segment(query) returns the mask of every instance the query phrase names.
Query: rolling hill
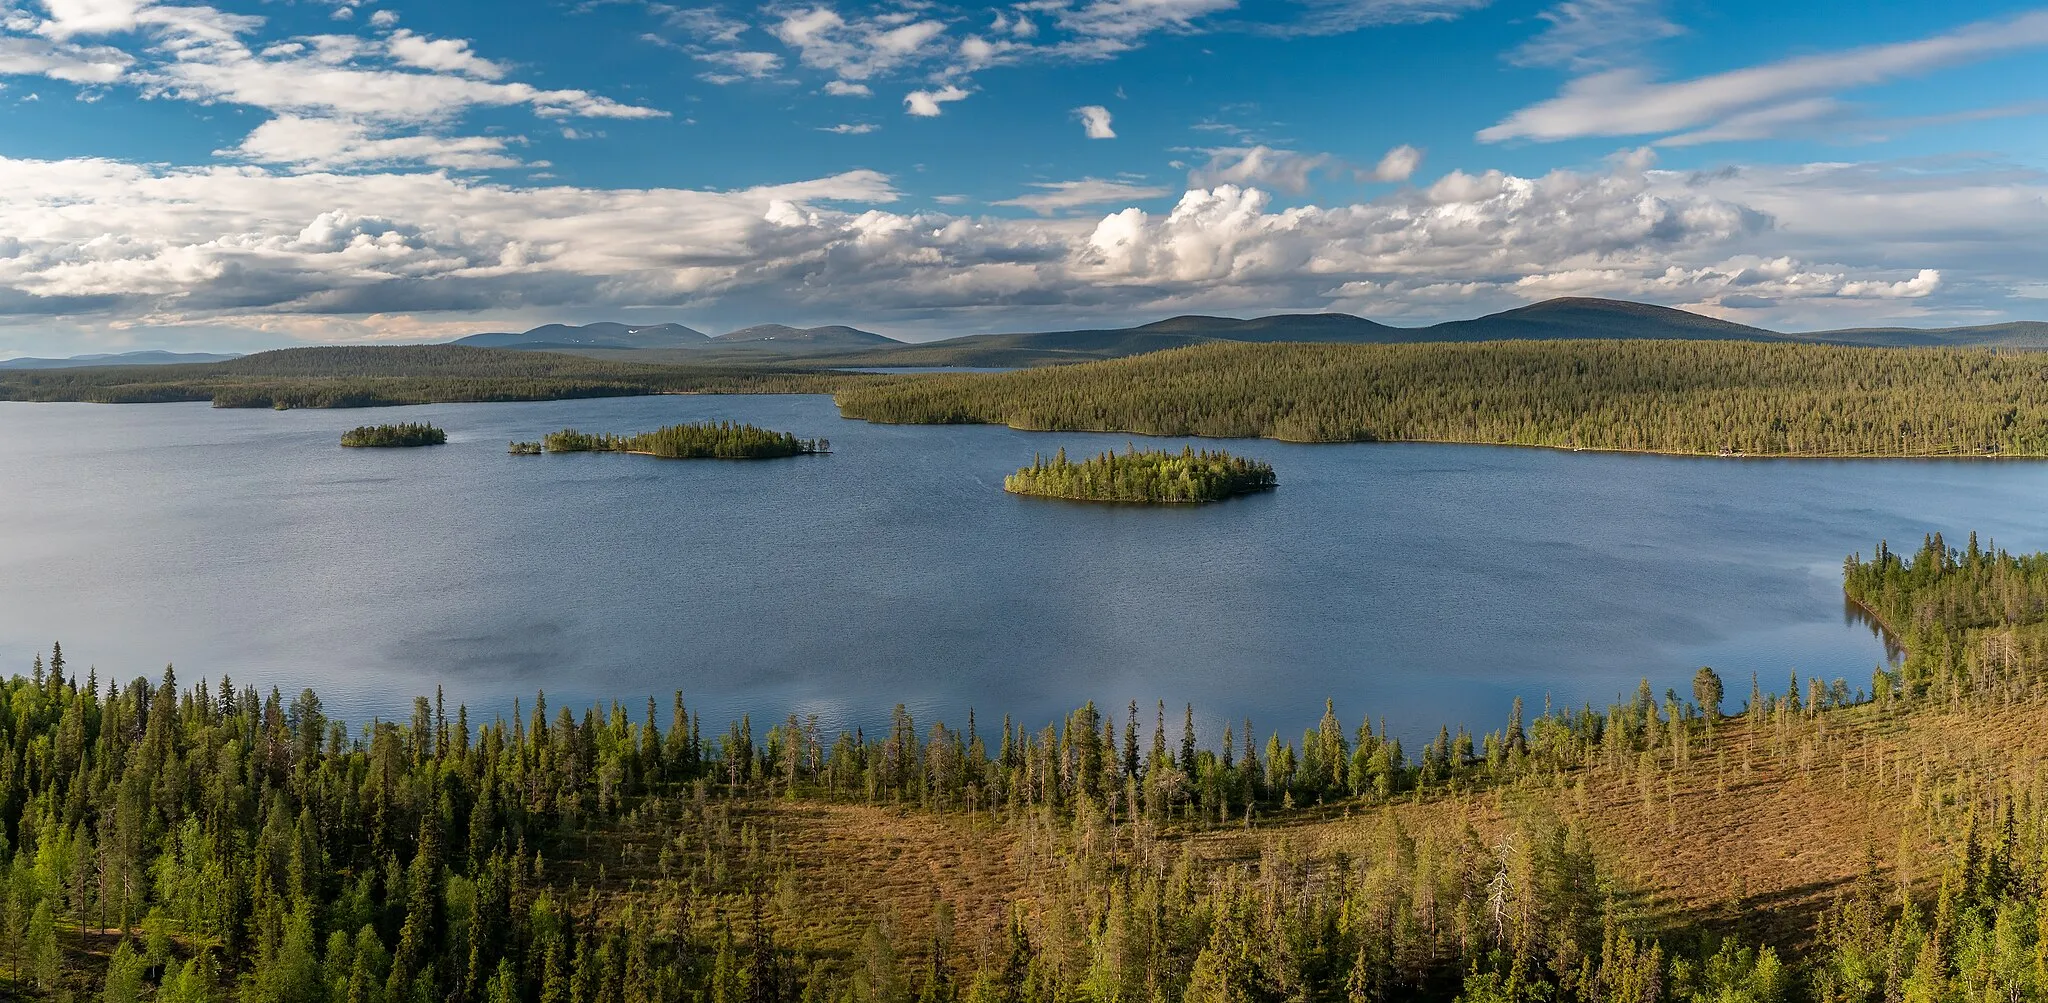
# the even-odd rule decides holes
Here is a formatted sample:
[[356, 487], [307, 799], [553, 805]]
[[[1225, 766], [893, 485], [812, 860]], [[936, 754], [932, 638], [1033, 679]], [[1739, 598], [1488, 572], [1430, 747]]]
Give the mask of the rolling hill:
[[1415, 343], [1592, 339], [1723, 341], [1854, 345], [1872, 347], [1987, 347], [2048, 349], [2048, 323], [2027, 321], [1985, 326], [1936, 329], [1896, 328], [1847, 329], [1808, 333], [1783, 333], [1662, 306], [1590, 297], [1557, 298], [1476, 318], [1409, 328], [1390, 326], [1344, 313], [1288, 314], [1246, 319], [1185, 315], [1131, 328], [975, 335], [888, 349], [809, 358], [815, 364], [870, 367], [907, 366], [1019, 367], [1114, 358], [1211, 342]]
[[458, 339], [452, 344], [483, 348], [506, 348], [522, 350], [566, 350], [589, 349], [650, 350], [702, 347], [710, 343], [711, 338], [699, 331], [674, 323], [636, 327], [606, 321], [582, 326], [555, 324], [541, 326], [522, 333], [482, 333]]
[[1131, 328], [978, 335], [808, 360], [816, 363], [865, 367], [910, 366], [1016, 367], [1106, 359], [1214, 342], [1304, 342], [1366, 344], [1603, 338], [1786, 341], [1802, 339], [1670, 308], [1613, 300], [1565, 297], [1473, 319], [1412, 328], [1397, 327], [1342, 313], [1286, 314], [1246, 319], [1197, 315], [1179, 316]]
[[235, 354], [185, 353], [146, 350], [114, 354], [92, 354], [61, 358], [17, 358], [0, 361], [0, 369], [26, 370], [37, 369], [61, 369], [116, 366], [172, 365], [225, 362], [242, 356]]
[[1584, 297], [1568, 297], [1549, 300], [1468, 320], [1447, 322], [1402, 332], [1406, 341], [1442, 341], [1545, 340], [1597, 338], [1683, 340], [1791, 341], [1804, 339], [1672, 308], [1632, 302]]
[[1829, 343], [1892, 347], [1990, 347], [2036, 349], [2048, 348], [2048, 322], [2019, 321], [1993, 325], [1939, 329], [1926, 329], [1894, 327], [1835, 330], [1797, 336], [1801, 339]]
[[884, 336], [841, 325], [835, 325], [801, 329], [778, 324], [762, 324], [726, 333], [710, 339], [716, 346], [759, 345], [771, 343], [773, 347], [785, 347], [806, 350], [849, 350], [900, 345], [904, 343]]

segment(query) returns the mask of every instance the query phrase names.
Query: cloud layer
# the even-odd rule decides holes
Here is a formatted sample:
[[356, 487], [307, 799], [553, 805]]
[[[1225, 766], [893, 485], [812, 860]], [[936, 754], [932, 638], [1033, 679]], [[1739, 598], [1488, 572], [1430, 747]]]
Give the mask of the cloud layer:
[[538, 116], [637, 119], [666, 117], [666, 112], [575, 89], [545, 89], [511, 79], [508, 67], [478, 54], [468, 40], [430, 37], [401, 27], [389, 10], [370, 17], [373, 34], [310, 34], [259, 45], [252, 41], [266, 20], [202, 5], [171, 5], [148, 0], [44, 0], [42, 17], [0, 6], [0, 76], [40, 76], [78, 84], [129, 87], [146, 97], [240, 106], [274, 115], [223, 155], [314, 170], [407, 163], [466, 169], [515, 166], [514, 138], [455, 135], [452, 129], [473, 109], [525, 107]]
[[[534, 310], [652, 307], [843, 318], [847, 303], [860, 303], [863, 318], [992, 318], [1025, 306], [1040, 314], [1331, 307], [1418, 318], [1570, 293], [1637, 297], [1735, 315], [1821, 302], [1894, 316], [1929, 297], [1992, 287], [2005, 280], [1976, 262], [2007, 261], [2048, 224], [2043, 183], [1958, 177], [1934, 186], [1925, 177], [1835, 166], [1768, 177], [1699, 178], [1650, 169], [1631, 158], [1602, 173], [1450, 173], [1432, 184], [1359, 204], [1278, 208], [1264, 190], [1228, 184], [1190, 190], [1165, 214], [1130, 208], [1078, 218], [1023, 220], [886, 210], [900, 195], [887, 177], [868, 171], [727, 192], [508, 187], [437, 174], [289, 175], [244, 168], [167, 169], [100, 160], [0, 161], [0, 315], [21, 322], [66, 315], [98, 326], [288, 326], [292, 316], [331, 338], [343, 318]], [[1011, 204], [1044, 211], [1154, 196], [1160, 190], [1090, 180], [1044, 185]], [[1854, 212], [1831, 215], [1882, 189], [1901, 207], [1877, 257]], [[1958, 223], [1987, 228], [1966, 242], [1956, 237]]]

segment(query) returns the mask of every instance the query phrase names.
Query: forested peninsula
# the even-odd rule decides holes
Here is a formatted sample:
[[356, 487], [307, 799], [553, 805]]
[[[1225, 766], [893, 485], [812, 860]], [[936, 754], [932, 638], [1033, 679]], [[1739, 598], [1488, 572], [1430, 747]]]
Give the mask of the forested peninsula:
[[545, 435], [540, 446], [547, 452], [623, 452], [669, 458], [763, 459], [822, 453], [830, 450], [828, 439], [801, 439], [789, 433], [773, 431], [748, 424], [725, 421], [671, 425], [649, 432], [630, 435], [594, 434], [567, 429]]
[[1122, 455], [1111, 451], [1077, 462], [1069, 461], [1063, 448], [1050, 460], [1038, 455], [1032, 464], [1005, 478], [1004, 489], [1012, 493], [1070, 500], [1150, 504], [1183, 504], [1213, 502], [1238, 495], [1273, 489], [1277, 482], [1272, 467], [1264, 462], [1244, 459], [1221, 451], [1196, 451], [1187, 446], [1181, 453], [1132, 449]]
[[1779, 456], [2048, 456], [2048, 363], [2037, 353], [1950, 349], [1879, 349], [1735, 342], [1621, 341], [1527, 341], [1468, 344], [1211, 344], [1101, 362], [998, 374], [948, 374], [842, 390], [836, 396], [844, 416], [882, 422], [1006, 424], [1021, 429], [1270, 438], [1304, 442], [1435, 441], [1714, 455]]
[[919, 722], [899, 708], [888, 728], [828, 735], [810, 715], [709, 726], [683, 704], [551, 708], [544, 695], [481, 718], [422, 697], [409, 717], [351, 727], [329, 718], [311, 689], [289, 697], [220, 680], [102, 680], [55, 649], [0, 685], [0, 993], [35, 999], [277, 1003], [677, 1003], [1141, 1000], [1747, 1003], [2040, 999], [2048, 990], [2048, 798], [2048, 651], [2048, 561], [1927, 539], [1911, 557], [1888, 548], [1846, 563], [1845, 589], [1915, 633], [1906, 662], [1863, 683], [1811, 679], [1772, 693], [1752, 678], [1741, 700], [1712, 668], [1694, 673], [1688, 694], [1642, 687], [1607, 708], [1513, 710], [1485, 735], [1447, 729], [1412, 751], [1356, 707], [1347, 721], [1332, 707], [1295, 741], [1238, 720], [1198, 735], [1192, 708], [1083, 706], [1059, 722]]
[[0, 372], [0, 400], [114, 403], [212, 402], [218, 408], [350, 408], [446, 402], [527, 401], [677, 393], [824, 393], [888, 378], [767, 365], [660, 365], [601, 361], [568, 354], [500, 350], [451, 345], [322, 347], [278, 350], [212, 364], [108, 367]]

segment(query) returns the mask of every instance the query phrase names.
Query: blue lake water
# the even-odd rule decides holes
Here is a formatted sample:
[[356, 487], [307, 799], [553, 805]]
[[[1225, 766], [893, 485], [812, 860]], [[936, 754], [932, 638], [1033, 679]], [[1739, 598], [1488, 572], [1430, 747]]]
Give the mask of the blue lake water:
[[[332, 714], [398, 714], [439, 685], [486, 717], [543, 688], [555, 704], [619, 698], [634, 708], [679, 689], [708, 722], [814, 713], [833, 726], [874, 723], [901, 701], [922, 719], [1014, 716], [1041, 725], [1084, 701], [1194, 703], [1208, 739], [1226, 717], [1298, 733], [1332, 697], [1348, 724], [1370, 713], [1417, 737], [1445, 722], [1497, 727], [1512, 697], [1602, 704], [1647, 677], [1659, 694], [1712, 664], [1739, 700], [1753, 671], [1777, 689], [1792, 671], [1866, 685], [1883, 647], [1842, 608], [1839, 563], [1882, 537], [1915, 546], [1924, 532], [1979, 530], [2014, 550], [2048, 548], [2048, 463], [1969, 461], [1787, 461], [1688, 459], [1467, 446], [1222, 444], [1275, 465], [1277, 492], [1193, 509], [1108, 507], [1019, 498], [1001, 492], [1001, 477], [1041, 452], [1120, 449], [1131, 437], [843, 421], [827, 397], [669, 396], [543, 403], [442, 405], [368, 411], [245, 411], [183, 405], [0, 404], [0, 668], [25, 671], [34, 653], [61, 639], [74, 665], [126, 680], [176, 662], [180, 678], [319, 689]], [[701, 419], [736, 419], [834, 442], [831, 456], [748, 462], [672, 461], [622, 455], [508, 456], [504, 444], [564, 427], [623, 432]], [[335, 444], [345, 427], [395, 420], [429, 420], [449, 430], [446, 447], [351, 451]]]

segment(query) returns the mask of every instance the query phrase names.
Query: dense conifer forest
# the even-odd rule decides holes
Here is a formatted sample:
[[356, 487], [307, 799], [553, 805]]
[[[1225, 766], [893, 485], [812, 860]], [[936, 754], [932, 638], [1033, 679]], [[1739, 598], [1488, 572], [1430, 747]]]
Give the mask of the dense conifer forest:
[[831, 445], [825, 439], [800, 439], [788, 433], [772, 431], [749, 424], [722, 421], [671, 425], [635, 435], [591, 434], [569, 429], [544, 435], [541, 445], [547, 452], [626, 452], [668, 458], [758, 459], [786, 457], [827, 452]]
[[1133, 447], [1126, 453], [1107, 452], [1078, 462], [1069, 461], [1063, 448], [1050, 460], [1038, 455], [1032, 464], [1005, 478], [1004, 489], [1013, 493], [1075, 500], [1162, 504], [1211, 502], [1242, 494], [1272, 489], [1277, 483], [1273, 468], [1264, 462], [1244, 459], [1221, 451], [1196, 451], [1187, 446], [1182, 452], [1140, 451]]
[[2048, 368], [2037, 354], [1983, 350], [1873, 349], [1733, 342], [1566, 341], [1379, 345], [1291, 344], [1213, 344], [1101, 362], [997, 374], [950, 374], [841, 390], [837, 399], [845, 417], [907, 423], [998, 423], [1026, 429], [1273, 438], [1304, 442], [1397, 440], [1448, 441], [1705, 454], [1852, 456], [2048, 455]]
[[344, 447], [407, 447], [445, 444], [447, 439], [445, 430], [427, 423], [399, 423], [360, 426], [343, 433], [340, 442]]
[[918, 722], [900, 708], [886, 730], [828, 735], [808, 716], [709, 727], [683, 704], [552, 708], [544, 695], [485, 719], [422, 697], [409, 717], [351, 727], [328, 717], [316, 693], [262, 692], [230, 681], [102, 680], [55, 648], [0, 685], [0, 994], [74, 1000], [613, 1003], [648, 1001], [1466, 1000], [1471, 1001], [2027, 1001], [2048, 992], [2048, 669], [2038, 649], [2004, 639], [2040, 621], [2043, 558], [1948, 550], [1931, 538], [1916, 557], [1848, 561], [1847, 592], [1888, 619], [1951, 638], [1952, 649], [1859, 685], [1815, 679], [1734, 701], [1714, 669], [1694, 673], [1688, 697], [1643, 686], [1604, 710], [1516, 707], [1486, 735], [1447, 729], [1412, 751], [1370, 719], [1351, 726], [1332, 707], [1296, 741], [1237, 720], [1200, 735], [1193, 709], [1083, 707], [1043, 727], [970, 715], [962, 726]]
[[448, 345], [282, 349], [212, 364], [114, 367], [0, 372], [0, 400], [129, 403], [211, 401], [216, 407], [299, 408], [365, 407], [440, 402], [523, 401], [692, 392], [719, 393], [819, 393], [887, 378], [856, 374], [829, 374], [778, 366], [656, 365], [602, 361], [558, 353], [508, 351]]

